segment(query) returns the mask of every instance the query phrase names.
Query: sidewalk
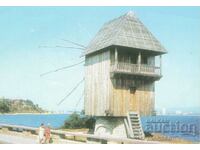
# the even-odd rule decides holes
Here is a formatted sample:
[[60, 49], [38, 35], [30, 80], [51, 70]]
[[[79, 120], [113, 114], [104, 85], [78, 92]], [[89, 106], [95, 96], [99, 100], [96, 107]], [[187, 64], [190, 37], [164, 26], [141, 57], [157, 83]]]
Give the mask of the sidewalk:
[[0, 133], [0, 143], [3, 143], [8, 144], [6, 143], [11, 144], [36, 144], [37, 142], [35, 138], [35, 140], [30, 138], [21, 137], [12, 135], [4, 134]]

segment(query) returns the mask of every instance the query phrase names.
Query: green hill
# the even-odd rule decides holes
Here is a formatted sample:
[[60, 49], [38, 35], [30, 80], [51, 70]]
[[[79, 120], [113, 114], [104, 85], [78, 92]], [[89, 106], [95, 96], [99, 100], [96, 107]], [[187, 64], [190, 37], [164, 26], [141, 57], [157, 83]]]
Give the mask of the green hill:
[[44, 113], [45, 111], [36, 104], [34, 104], [31, 100], [15, 99], [0, 98], [0, 113]]

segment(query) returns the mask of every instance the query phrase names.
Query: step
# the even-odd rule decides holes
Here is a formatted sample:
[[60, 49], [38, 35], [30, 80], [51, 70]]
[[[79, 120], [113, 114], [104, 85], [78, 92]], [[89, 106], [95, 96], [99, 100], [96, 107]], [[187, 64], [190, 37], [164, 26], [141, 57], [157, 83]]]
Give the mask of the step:
[[138, 127], [132, 126], [132, 129], [136, 129], [137, 130], [142, 128], [140, 127]]
[[137, 117], [138, 118], [140, 116], [132, 115], [128, 115], [131, 117]]
[[140, 124], [139, 119], [138, 121], [134, 120], [131, 120], [132, 123], [136, 124]]
[[132, 128], [135, 129], [141, 129], [141, 127], [139, 126], [133, 126], [132, 124]]
[[140, 122], [139, 121], [137, 122], [132, 121], [132, 124], [136, 125], [140, 125]]
[[133, 115], [138, 116], [138, 113], [136, 113], [130, 112], [129, 115]]
[[140, 124], [136, 124], [132, 122], [131, 123], [132, 126], [141, 127]]
[[140, 132], [134, 132], [134, 135], [142, 135], [142, 133]]
[[129, 115], [130, 117], [139, 118], [139, 116]]
[[134, 134], [134, 137], [141, 137], [141, 134]]
[[134, 133], [141, 134], [141, 131], [133, 131]]
[[133, 121], [139, 121], [139, 118], [129, 118]]
[[130, 114], [130, 118], [140, 118], [137, 116], [131, 116]]
[[131, 120], [131, 123], [139, 123], [139, 121], [135, 120]]
[[133, 129], [133, 132], [141, 132], [141, 130], [139, 129]]
[[134, 136], [135, 139], [141, 139], [141, 137], [139, 136]]
[[131, 122], [132, 126], [136, 127], [140, 127], [140, 124], [138, 123], [132, 123]]
[[131, 120], [139, 120], [139, 118], [134, 118], [130, 117]]

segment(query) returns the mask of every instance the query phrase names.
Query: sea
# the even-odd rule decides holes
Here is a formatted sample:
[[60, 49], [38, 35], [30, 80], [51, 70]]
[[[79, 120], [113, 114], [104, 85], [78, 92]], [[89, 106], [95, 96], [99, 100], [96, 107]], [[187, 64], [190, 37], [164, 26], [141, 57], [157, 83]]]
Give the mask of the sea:
[[[149, 133], [160, 133], [165, 135], [171, 138], [180, 138], [194, 142], [200, 142], [200, 116], [153, 116], [149, 117], [141, 117], [141, 121], [144, 132]], [[33, 127], [39, 127], [41, 123], [48, 124], [53, 128], [59, 128], [63, 126], [65, 121], [69, 119], [70, 114], [16, 114], [12, 115], [8, 114], [9, 115], [0, 115], [0, 124], [3, 123], [17, 125], [21, 125]]]

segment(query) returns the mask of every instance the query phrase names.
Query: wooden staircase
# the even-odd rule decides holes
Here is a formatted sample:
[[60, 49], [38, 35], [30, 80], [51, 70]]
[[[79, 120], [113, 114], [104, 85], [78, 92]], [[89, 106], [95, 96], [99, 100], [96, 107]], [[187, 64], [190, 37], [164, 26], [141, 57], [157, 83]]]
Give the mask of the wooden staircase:
[[142, 128], [139, 114], [134, 112], [129, 112], [127, 115], [127, 120], [128, 122], [124, 124], [126, 124], [129, 138], [140, 139], [144, 139], [145, 136], [144, 135], [143, 129]]

